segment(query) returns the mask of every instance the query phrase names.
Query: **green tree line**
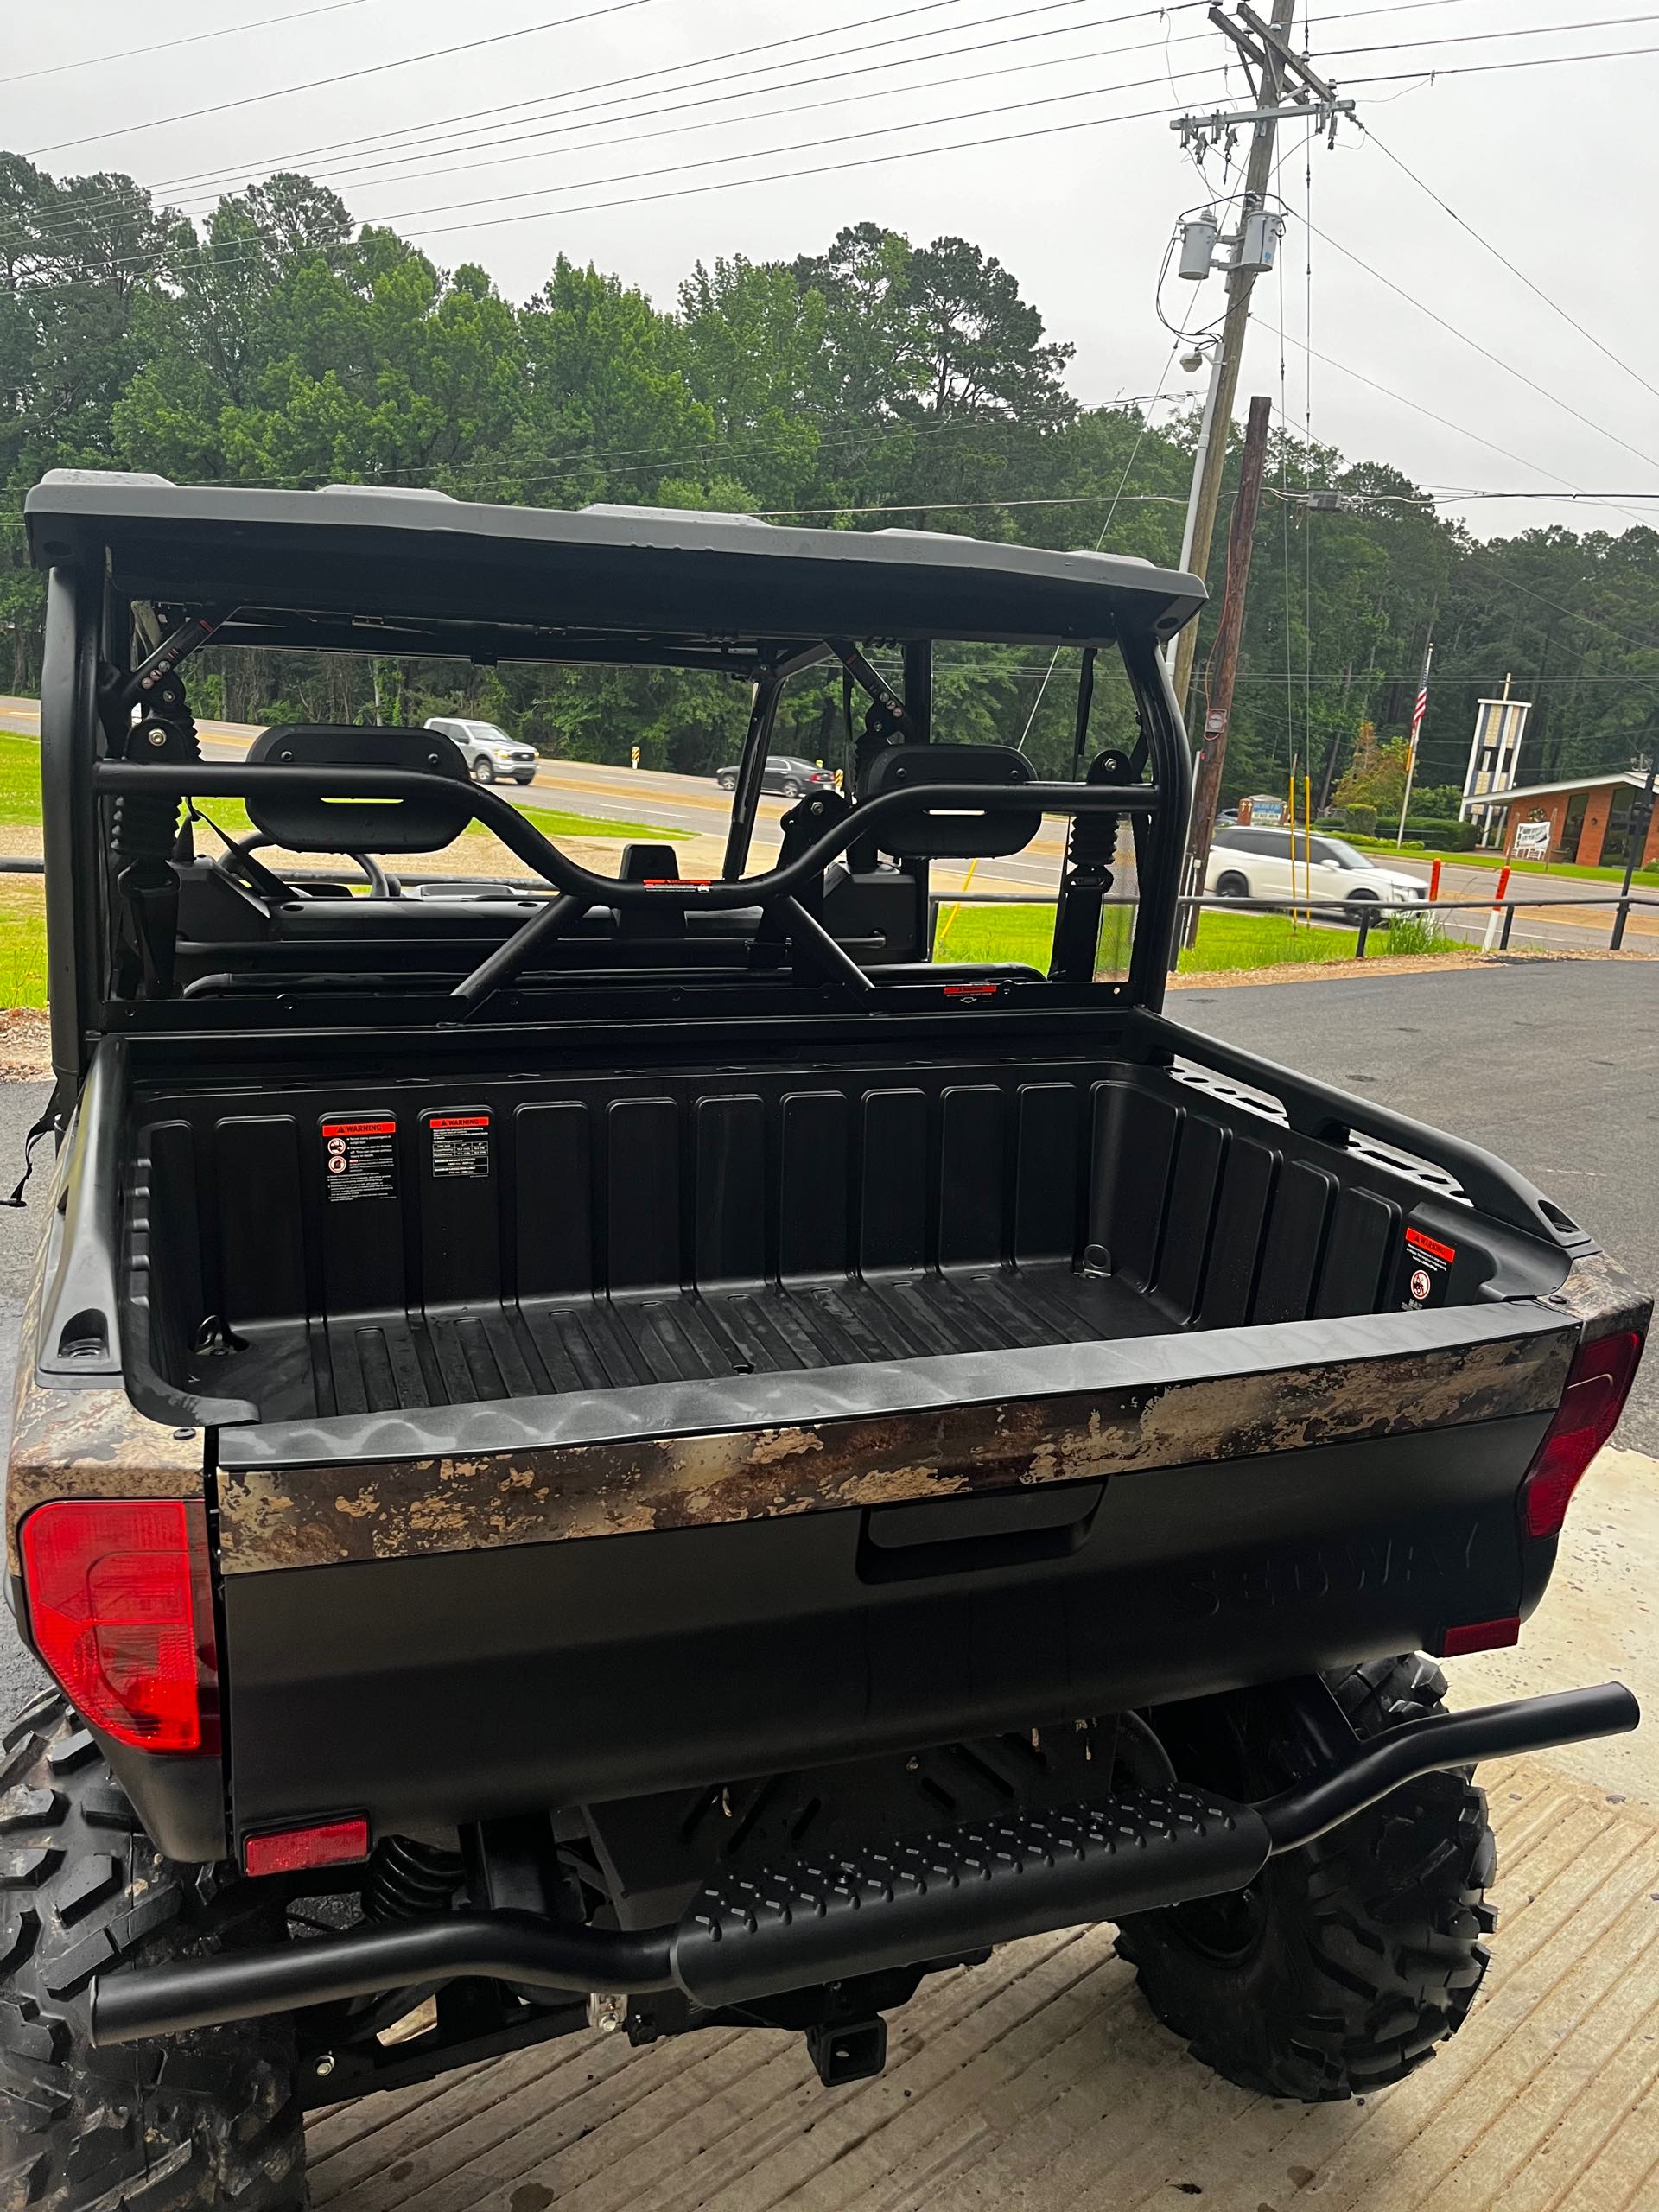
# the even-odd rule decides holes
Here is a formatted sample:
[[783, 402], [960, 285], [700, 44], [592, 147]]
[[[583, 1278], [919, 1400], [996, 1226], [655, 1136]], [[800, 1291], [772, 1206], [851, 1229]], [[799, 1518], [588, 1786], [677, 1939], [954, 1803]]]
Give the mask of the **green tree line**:
[[[1169, 421], [1134, 404], [1082, 409], [1065, 383], [1072, 347], [1052, 337], [1013, 273], [965, 239], [918, 244], [868, 222], [847, 226], [822, 252], [785, 263], [723, 258], [690, 270], [671, 307], [561, 255], [533, 296], [515, 305], [476, 264], [446, 270], [389, 229], [356, 223], [338, 195], [300, 175], [275, 175], [192, 222], [118, 173], [56, 180], [17, 156], [0, 156], [0, 601], [14, 690], [38, 683], [42, 587], [23, 556], [22, 496], [48, 467], [121, 467], [193, 482], [429, 486], [462, 498], [572, 507], [595, 501], [739, 511], [847, 529], [921, 528], [1175, 560], [1194, 437], [1190, 406]], [[1659, 535], [1541, 530], [1486, 543], [1436, 514], [1401, 471], [1302, 440], [1277, 429], [1261, 518], [1224, 796], [1281, 787], [1294, 761], [1327, 796], [1349, 766], [1363, 725], [1392, 736], [1408, 722], [1426, 639], [1437, 647], [1421, 774], [1429, 786], [1459, 783], [1477, 697], [1510, 677], [1535, 703], [1523, 764], [1529, 779], [1623, 767], [1653, 745], [1659, 659]], [[670, 671], [497, 669], [261, 652], [203, 656], [198, 705], [235, 720], [420, 718], [459, 710], [500, 720], [551, 753], [617, 761], [637, 742], [647, 763], [703, 772], [731, 754], [746, 708], [737, 686]], [[1070, 756], [1071, 684], [1029, 648], [941, 648], [934, 709], [942, 734], [1018, 739], [1050, 770]], [[843, 757], [840, 690], [810, 676], [792, 686], [778, 743], [822, 758]], [[1308, 489], [1342, 493], [1340, 508], [1308, 506]], [[1106, 687], [1104, 716], [1128, 713], [1121, 691]], [[1198, 658], [1200, 708], [1211, 617]]]

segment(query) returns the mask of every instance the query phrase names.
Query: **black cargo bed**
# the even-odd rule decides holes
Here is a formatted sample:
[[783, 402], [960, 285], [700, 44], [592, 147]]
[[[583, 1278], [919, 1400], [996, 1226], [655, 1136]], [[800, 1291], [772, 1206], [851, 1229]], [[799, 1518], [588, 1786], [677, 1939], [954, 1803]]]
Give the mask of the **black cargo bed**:
[[464, 1090], [429, 1078], [154, 1092], [135, 1100], [126, 1217], [131, 1312], [148, 1315], [139, 1359], [167, 1386], [271, 1423], [500, 1403], [876, 1366], [1382, 1313], [1408, 1302], [1413, 1224], [1454, 1258], [1433, 1277], [1434, 1304], [1550, 1287], [1562, 1263], [1481, 1228], [1444, 1170], [1295, 1131], [1273, 1101], [1201, 1074], [1099, 1056], [1007, 1056], [848, 1069], [803, 1065], [493, 1076]]
[[264, 1324], [245, 1338], [245, 1349], [214, 1358], [202, 1376], [218, 1393], [255, 1402], [267, 1419], [392, 1411], [753, 1374], [773, 1374], [933, 1356], [1110, 1340], [1160, 1332], [1168, 1325], [1147, 1298], [1120, 1281], [1057, 1266], [878, 1281], [851, 1279], [832, 1287], [681, 1294], [520, 1310], [505, 1306], [460, 1314], [359, 1316], [321, 1324]]

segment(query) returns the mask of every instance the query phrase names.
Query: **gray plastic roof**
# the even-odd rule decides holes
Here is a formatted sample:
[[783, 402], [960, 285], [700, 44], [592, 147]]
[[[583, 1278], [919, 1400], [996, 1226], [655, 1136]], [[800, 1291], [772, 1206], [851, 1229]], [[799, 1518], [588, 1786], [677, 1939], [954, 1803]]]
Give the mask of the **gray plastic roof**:
[[24, 510], [34, 563], [105, 567], [127, 596], [181, 607], [245, 610], [223, 634], [230, 641], [418, 651], [420, 638], [449, 637], [455, 650], [555, 657], [559, 637], [582, 640], [585, 657], [604, 639], [715, 640], [741, 650], [763, 640], [940, 637], [1046, 645], [1106, 643], [1128, 632], [1168, 637], [1197, 611], [1205, 594], [1198, 580], [1128, 556], [1013, 546], [920, 530], [859, 531], [776, 526], [751, 517], [603, 505], [578, 512], [460, 502], [437, 492], [350, 486], [306, 491], [179, 486], [151, 474], [57, 469], [29, 493]]

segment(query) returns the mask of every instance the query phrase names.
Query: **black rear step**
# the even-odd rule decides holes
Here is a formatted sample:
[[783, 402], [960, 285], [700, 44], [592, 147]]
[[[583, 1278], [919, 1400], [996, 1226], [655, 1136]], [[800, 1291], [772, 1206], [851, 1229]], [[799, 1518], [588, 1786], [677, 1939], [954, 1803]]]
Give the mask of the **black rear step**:
[[1321, 1777], [1258, 1804], [1241, 1804], [1183, 1786], [950, 1831], [920, 1844], [818, 1864], [804, 1863], [705, 1889], [673, 1926], [632, 1932], [569, 1927], [521, 1911], [460, 1912], [433, 1922], [324, 1936], [281, 1948], [100, 1977], [92, 1988], [92, 2041], [101, 2046], [470, 1975], [582, 1993], [678, 1989], [701, 2007], [728, 2005], [1103, 1918], [1112, 1918], [1248, 1887], [1272, 1855], [1297, 1848], [1411, 1780], [1433, 1771], [1633, 1730], [1641, 1711], [1629, 1689], [1611, 1683], [1417, 1720], [1359, 1745]]

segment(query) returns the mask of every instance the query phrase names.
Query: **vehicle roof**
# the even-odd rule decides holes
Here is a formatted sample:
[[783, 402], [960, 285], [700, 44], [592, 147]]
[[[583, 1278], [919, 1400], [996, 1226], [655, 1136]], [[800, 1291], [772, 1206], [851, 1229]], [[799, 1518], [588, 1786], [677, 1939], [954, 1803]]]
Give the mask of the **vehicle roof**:
[[126, 596], [184, 609], [240, 609], [215, 642], [532, 658], [631, 658], [734, 665], [766, 645], [830, 637], [945, 638], [1037, 645], [1109, 644], [1125, 631], [1167, 638], [1195, 613], [1205, 597], [1200, 581], [1130, 556], [1001, 544], [942, 532], [787, 528], [747, 516], [603, 505], [574, 511], [459, 502], [439, 492], [349, 485], [302, 491], [236, 486], [184, 486], [152, 474], [54, 469], [27, 497], [24, 513], [34, 563], [105, 567]]

